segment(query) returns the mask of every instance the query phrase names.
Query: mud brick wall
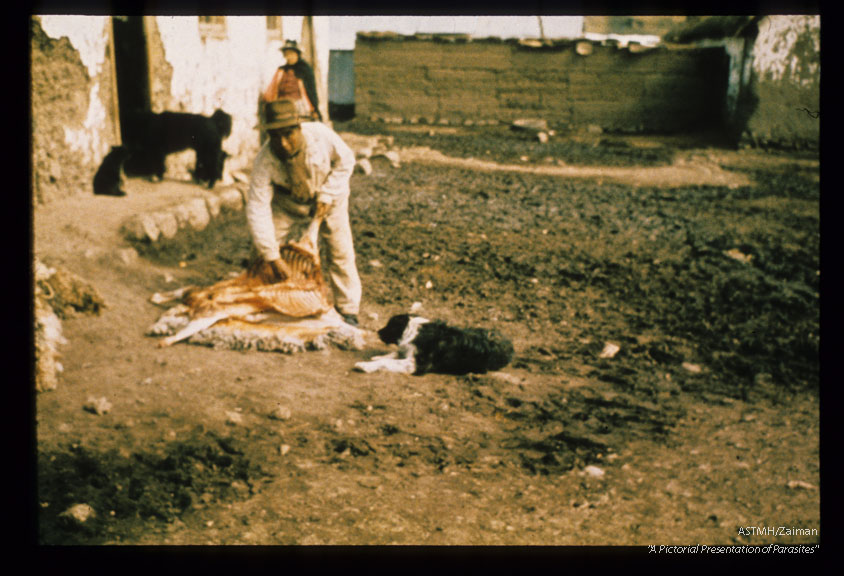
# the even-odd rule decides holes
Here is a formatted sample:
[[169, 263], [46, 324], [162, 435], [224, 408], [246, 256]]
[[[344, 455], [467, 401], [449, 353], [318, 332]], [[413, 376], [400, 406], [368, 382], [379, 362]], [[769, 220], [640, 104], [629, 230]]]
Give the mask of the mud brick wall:
[[92, 178], [101, 160], [115, 141], [117, 126], [108, 111], [114, 98], [106, 17], [89, 17], [83, 22], [71, 16], [68, 22], [56, 22], [56, 17], [47, 20], [52, 36], [45, 30], [39, 17], [30, 18], [30, 95], [32, 164], [29, 171], [34, 204], [43, 204], [72, 195], [92, 192]]
[[818, 150], [820, 139], [820, 16], [768, 16], [758, 23], [759, 34], [754, 46], [752, 97], [755, 105], [746, 126], [744, 140], [751, 143], [788, 147], [804, 147]]
[[724, 120], [729, 59], [722, 48], [675, 50], [658, 48], [635, 54], [612, 45], [592, 45], [592, 54], [579, 55], [572, 40], [539, 47], [529, 47], [518, 42], [487, 39], [464, 42], [447, 42], [409, 37], [372, 38], [359, 35], [355, 51], [355, 102], [357, 115], [391, 120], [458, 123], [492, 121], [508, 123], [519, 118], [544, 118], [552, 128], [563, 129], [597, 125], [608, 131], [670, 132], [709, 127]]

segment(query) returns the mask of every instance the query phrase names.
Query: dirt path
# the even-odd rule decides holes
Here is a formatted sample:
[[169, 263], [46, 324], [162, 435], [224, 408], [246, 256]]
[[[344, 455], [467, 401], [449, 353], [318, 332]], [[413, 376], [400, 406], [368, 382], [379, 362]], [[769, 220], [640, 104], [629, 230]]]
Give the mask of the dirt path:
[[698, 155], [677, 159], [672, 165], [651, 167], [647, 169], [638, 167], [598, 166], [546, 166], [503, 164], [484, 160], [448, 157], [437, 151], [422, 147], [403, 149], [401, 157], [403, 161], [458, 167], [473, 170], [537, 174], [568, 178], [591, 179], [599, 181], [616, 182], [636, 187], [647, 186], [671, 188], [698, 185], [721, 186], [733, 189], [752, 184], [751, 179], [742, 173], [726, 171], [718, 163], [703, 155]]
[[[147, 301], [152, 293], [225, 273], [244, 247], [245, 229], [240, 216], [227, 222], [222, 233], [157, 254], [138, 255], [117, 230], [126, 217], [206, 194], [190, 183], [129, 181], [127, 198], [78, 196], [35, 210], [35, 255], [51, 265], [64, 267], [93, 283], [108, 304], [100, 316], [77, 316], [64, 321], [63, 371], [58, 389], [37, 396], [41, 541], [52, 543], [180, 544], [520, 544], [532, 545], [817, 544], [819, 525], [819, 415], [817, 394], [781, 384], [793, 371], [765, 375], [770, 357], [759, 351], [749, 389], [715, 333], [683, 336], [680, 294], [692, 291], [675, 281], [705, 264], [731, 282], [761, 282], [721, 252], [735, 246], [753, 255], [761, 270], [770, 262], [807, 260], [816, 201], [789, 194], [769, 200], [755, 198], [749, 173], [724, 170], [729, 158], [657, 168], [506, 166], [455, 159], [417, 150], [405, 153], [401, 170], [354, 177], [353, 224], [366, 295], [361, 320], [372, 331], [390, 314], [419, 301], [425, 313], [464, 323], [497, 326], [515, 341], [517, 361], [499, 373], [468, 377], [365, 375], [350, 371], [355, 362], [388, 349], [376, 343], [363, 352], [330, 350], [289, 355], [179, 345], [161, 350], [144, 333], [163, 311]], [[628, 205], [630, 186], [710, 184], [721, 188], [711, 192], [677, 191], [695, 207], [691, 215], [669, 192], [646, 188]], [[808, 240], [780, 232], [792, 252], [773, 257], [769, 230], [808, 230]], [[90, 505], [97, 515], [80, 526], [60, 514], [78, 502]], [[83, 409], [89, 397], [107, 397], [112, 409], [101, 416]], [[742, 528], [761, 525], [791, 529], [776, 536], [753, 535]], [[622, 352], [613, 360], [598, 357], [606, 341], [619, 342]], [[800, 164], [751, 162], [755, 169], [782, 170]], [[711, 229], [692, 219], [701, 212], [711, 217]], [[624, 286], [650, 290], [638, 300]], [[802, 315], [790, 324], [802, 331]]]

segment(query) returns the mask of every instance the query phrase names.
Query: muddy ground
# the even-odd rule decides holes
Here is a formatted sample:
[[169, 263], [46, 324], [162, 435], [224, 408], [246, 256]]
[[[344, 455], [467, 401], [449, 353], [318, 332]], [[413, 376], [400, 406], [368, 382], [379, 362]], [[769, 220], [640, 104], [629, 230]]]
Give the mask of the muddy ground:
[[[638, 168], [642, 173], [699, 156], [750, 185], [633, 186], [617, 179], [579, 178], [417, 161], [352, 177], [351, 215], [364, 291], [361, 322], [369, 330], [419, 301], [423, 314], [467, 325], [495, 327], [513, 340], [517, 356], [499, 373], [466, 376], [366, 374], [351, 371], [355, 362], [390, 349], [374, 340], [365, 351], [324, 350], [294, 354], [223, 350], [185, 344], [162, 350], [144, 333], [163, 311], [147, 301], [151, 293], [191, 283], [211, 284], [243, 266], [250, 246], [242, 212], [233, 212], [208, 229], [157, 245], [131, 244], [117, 233], [122, 217], [203, 191], [189, 183], [128, 181], [128, 198], [78, 196], [35, 210], [35, 254], [50, 265], [63, 266], [94, 284], [108, 305], [99, 316], [79, 315], [64, 320], [63, 372], [57, 389], [37, 396], [38, 540], [46, 544], [314, 544], [529, 545], [818, 544], [820, 540], [819, 389], [819, 168], [817, 158], [759, 151], [739, 151], [667, 139], [558, 136], [547, 145], [502, 130], [380, 126], [376, 131], [393, 134], [396, 146], [428, 146], [450, 156], [539, 168], [550, 164]], [[61, 514], [81, 502], [96, 513], [81, 525]], [[106, 397], [113, 408], [101, 415], [83, 409], [88, 397]], [[374, 134], [376, 128], [359, 122], [336, 128]], [[764, 525], [789, 531], [763, 536], [748, 529]], [[601, 357], [608, 342], [619, 348], [613, 357]], [[284, 418], [271, 418], [281, 404]]]

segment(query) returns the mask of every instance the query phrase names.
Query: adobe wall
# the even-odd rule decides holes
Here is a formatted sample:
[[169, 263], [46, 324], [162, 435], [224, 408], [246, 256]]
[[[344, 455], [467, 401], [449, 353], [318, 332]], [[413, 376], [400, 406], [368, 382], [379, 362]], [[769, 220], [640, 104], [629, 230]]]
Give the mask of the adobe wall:
[[642, 16], [626, 15], [608, 16], [586, 15], [583, 19], [583, 33], [614, 34], [633, 34], [662, 36], [687, 20], [688, 16]]
[[722, 48], [675, 50], [656, 48], [637, 53], [611, 45], [591, 44], [592, 54], [578, 55], [574, 41], [558, 41], [536, 48], [518, 42], [492, 39], [452, 42], [398, 36], [378, 37], [359, 35], [355, 51], [355, 104], [358, 115], [418, 121], [458, 123], [492, 121], [508, 123], [521, 117], [544, 118], [552, 128], [563, 129], [597, 125], [609, 131], [674, 132], [711, 126], [723, 120], [729, 60]]
[[757, 100], [755, 109], [750, 116], [746, 127], [745, 138], [757, 144], [793, 147], [818, 148], [820, 133], [820, 16], [767, 16], [758, 23], [759, 32], [753, 50], [753, 92]]
[[[224, 31], [219, 35], [203, 35], [197, 16], [159, 16], [145, 18], [146, 35], [150, 55], [151, 103], [153, 111], [160, 112], [167, 110], [209, 115], [220, 107], [233, 117], [232, 134], [224, 141], [223, 148], [231, 155], [226, 164], [227, 171], [242, 170], [251, 166], [259, 146], [259, 136], [254, 127], [257, 122], [258, 100], [261, 91], [283, 59], [277, 48], [281, 43], [268, 41], [265, 17], [227, 17]], [[167, 157], [168, 174], [189, 178], [187, 170], [193, 164], [193, 152], [189, 151]]]
[[30, 89], [32, 154], [31, 175], [33, 202], [41, 204], [79, 193], [92, 193], [92, 179], [101, 159], [115, 142], [116, 126], [111, 112], [114, 93], [107, 17], [45, 17], [43, 27], [39, 16], [30, 20], [30, 56], [31, 82]]
[[[92, 180], [100, 163], [111, 147], [121, 143], [118, 121], [118, 105], [111, 40], [112, 32], [111, 18], [106, 16], [35, 15], [31, 19], [30, 51], [31, 55], [32, 193], [35, 204], [44, 204], [69, 195], [92, 193]], [[203, 35], [197, 16], [144, 16], [144, 26], [149, 64], [151, 108], [156, 112], [167, 110], [209, 115], [218, 107], [233, 115], [233, 130], [222, 146], [231, 155], [226, 164], [226, 172], [248, 168], [256, 155], [260, 136], [256, 129], [259, 95], [283, 60], [279, 49], [281, 41], [268, 39], [265, 16], [228, 17], [222, 35]], [[194, 153], [189, 151], [167, 157], [167, 178], [191, 178], [187, 169], [193, 165]]]

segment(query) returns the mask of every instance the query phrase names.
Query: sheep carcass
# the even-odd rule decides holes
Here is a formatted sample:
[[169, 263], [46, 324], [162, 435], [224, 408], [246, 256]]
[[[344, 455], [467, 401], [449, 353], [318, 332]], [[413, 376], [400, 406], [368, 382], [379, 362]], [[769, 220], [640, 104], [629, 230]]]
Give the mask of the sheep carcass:
[[[290, 276], [279, 281], [274, 281], [274, 274], [268, 263], [259, 262], [235, 278], [223, 281], [205, 288], [190, 287], [170, 293], [171, 297], [180, 297], [190, 319], [187, 325], [176, 333], [162, 340], [158, 346], [166, 347], [185, 339], [223, 320], [249, 321], [262, 319], [261, 313], [273, 311], [292, 318], [303, 318], [320, 315], [332, 308], [329, 293], [323, 277], [315, 244], [303, 243], [289, 243], [281, 247], [280, 254], [291, 270]], [[156, 293], [151, 300], [159, 304], [167, 301], [168, 297]]]

